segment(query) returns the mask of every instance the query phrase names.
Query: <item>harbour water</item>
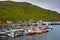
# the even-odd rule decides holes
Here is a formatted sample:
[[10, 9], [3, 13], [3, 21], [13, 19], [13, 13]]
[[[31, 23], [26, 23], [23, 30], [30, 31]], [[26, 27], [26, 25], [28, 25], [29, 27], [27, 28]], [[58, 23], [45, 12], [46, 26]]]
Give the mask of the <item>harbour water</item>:
[[45, 33], [39, 35], [35, 35], [23, 36], [18, 37], [14, 38], [7, 38], [9, 37], [4, 38], [0, 38], [0, 40], [60, 40], [60, 25], [50, 25], [54, 28], [53, 29], [51, 32]]

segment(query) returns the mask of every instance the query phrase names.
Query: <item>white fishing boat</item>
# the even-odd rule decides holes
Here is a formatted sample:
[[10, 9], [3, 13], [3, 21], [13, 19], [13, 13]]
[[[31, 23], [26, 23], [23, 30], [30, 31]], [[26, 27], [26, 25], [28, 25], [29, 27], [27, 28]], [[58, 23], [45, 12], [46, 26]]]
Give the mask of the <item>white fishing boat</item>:
[[15, 37], [15, 36], [14, 32], [9, 32], [6, 34], [10, 37]]
[[8, 32], [7, 30], [7, 35], [11, 37], [16, 37], [23, 34], [22, 33], [21, 31], [23, 31], [23, 29], [17, 28], [12, 28], [14, 29], [10, 28], [12, 29]]
[[6, 32], [4, 31], [0, 31], [0, 37], [7, 37]]
[[6, 32], [0, 32], [0, 34], [6, 34]]

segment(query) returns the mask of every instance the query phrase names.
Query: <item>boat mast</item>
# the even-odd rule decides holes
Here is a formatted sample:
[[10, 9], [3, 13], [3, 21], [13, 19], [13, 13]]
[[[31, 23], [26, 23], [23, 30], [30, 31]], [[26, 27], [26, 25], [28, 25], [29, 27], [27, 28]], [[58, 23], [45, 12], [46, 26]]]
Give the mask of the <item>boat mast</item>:
[[41, 20], [37, 22], [38, 26], [38, 27], [42, 27], [42, 20]]
[[39, 21], [40, 26], [38, 27], [42, 27], [42, 20]]

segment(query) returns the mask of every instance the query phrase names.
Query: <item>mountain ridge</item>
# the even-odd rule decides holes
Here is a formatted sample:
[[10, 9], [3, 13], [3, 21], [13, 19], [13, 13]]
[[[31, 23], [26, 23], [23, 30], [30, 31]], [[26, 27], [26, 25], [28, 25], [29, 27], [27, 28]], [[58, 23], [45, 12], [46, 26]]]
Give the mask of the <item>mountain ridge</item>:
[[55, 11], [47, 10], [42, 8], [35, 5], [29, 4], [31, 3], [22, 2], [18, 2], [6, 1], [0, 1], [0, 20], [2, 21], [11, 20], [15, 21], [20, 20], [31, 20], [29, 19], [36, 20], [40, 20], [49, 21], [53, 21], [58, 20], [56, 21], [60, 20], [60, 14], [59, 14]]

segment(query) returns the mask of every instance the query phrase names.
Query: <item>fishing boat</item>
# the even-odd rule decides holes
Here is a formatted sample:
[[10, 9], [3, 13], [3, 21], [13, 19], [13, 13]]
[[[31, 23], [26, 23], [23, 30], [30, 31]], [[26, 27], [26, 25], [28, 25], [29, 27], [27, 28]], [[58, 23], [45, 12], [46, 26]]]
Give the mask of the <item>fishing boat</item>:
[[19, 31], [22, 29], [18, 29], [14, 28], [12, 30], [12, 27], [10, 31], [7, 31], [7, 35], [11, 37], [15, 37], [19, 36]]
[[34, 35], [35, 33], [32, 29], [28, 29], [28, 28], [24, 30], [24, 35]]
[[0, 32], [0, 37], [6, 37], [9, 36], [5, 34], [7, 34], [5, 30], [6, 29], [2, 29]]
[[26, 36], [28, 35], [28, 29], [24, 29], [24, 31], [23, 35]]
[[10, 37], [15, 37], [15, 36], [14, 32], [9, 32], [6, 34]]
[[52, 30], [53, 29], [52, 26], [48, 25], [48, 23], [46, 23], [46, 26], [42, 28], [43, 32], [48, 32]]
[[34, 29], [36, 34], [42, 34], [42, 30], [38, 27], [35, 27]]
[[30, 35], [34, 35], [35, 33], [35, 31], [34, 31], [30, 29], [29, 31], [28, 29], [28, 34]]

